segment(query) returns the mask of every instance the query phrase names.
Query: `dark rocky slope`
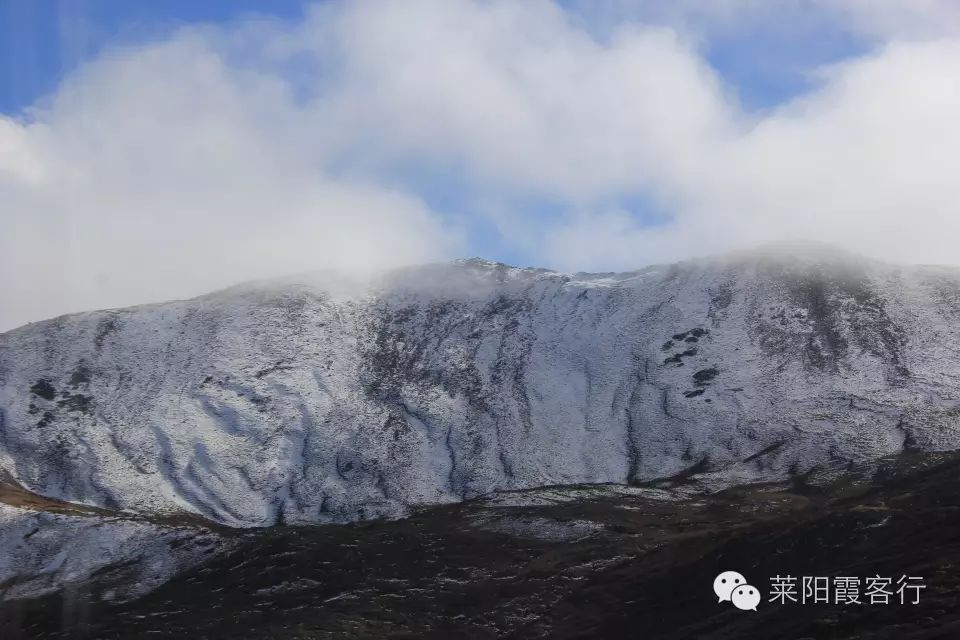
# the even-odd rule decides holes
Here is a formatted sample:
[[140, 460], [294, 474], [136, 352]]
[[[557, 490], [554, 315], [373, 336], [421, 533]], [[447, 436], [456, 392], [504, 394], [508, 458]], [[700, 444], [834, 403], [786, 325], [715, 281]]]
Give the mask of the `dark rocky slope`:
[[[409, 519], [317, 527], [284, 527], [243, 533], [236, 551], [182, 575], [145, 598], [123, 605], [107, 605], [79, 593], [3, 605], [3, 638], [246, 638], [250, 639], [519, 638], [805, 638], [913, 640], [956, 637], [960, 631], [960, 529], [956, 528], [960, 505], [960, 459], [954, 454], [904, 454], [880, 461], [873, 470], [849, 472], [831, 481], [818, 474], [790, 484], [742, 486], [709, 496], [684, 497], [689, 487], [681, 481], [662, 484], [664, 488], [627, 490], [615, 487], [561, 487], [430, 509]], [[798, 576], [921, 576], [926, 586], [917, 605], [901, 605], [897, 598], [883, 605], [785, 604], [768, 603], [769, 578], [787, 574]], [[711, 588], [714, 575], [736, 567], [765, 593], [757, 612], [740, 612], [727, 603], [718, 604]]]

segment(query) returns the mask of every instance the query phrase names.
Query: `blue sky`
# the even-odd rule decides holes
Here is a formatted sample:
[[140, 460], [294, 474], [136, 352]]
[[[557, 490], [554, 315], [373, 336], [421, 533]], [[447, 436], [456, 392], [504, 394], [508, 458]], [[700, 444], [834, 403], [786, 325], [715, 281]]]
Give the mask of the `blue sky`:
[[949, 149], [960, 142], [960, 89], [960, 5], [948, 0], [909, 4], [893, 0], [529, 0], [333, 0], [307, 4], [286, 0], [0, 0], [0, 194], [5, 232], [0, 238], [0, 273], [35, 273], [33, 282], [0, 281], [0, 328], [60, 312], [194, 295], [241, 280], [321, 268], [367, 268], [479, 255], [513, 264], [573, 270], [622, 270], [793, 238], [827, 241], [863, 253], [896, 260], [955, 262], [958, 192]]
[[[150, 0], [0, 0], [0, 112], [15, 114], [56, 89], [62, 78], [84, 61], [94, 58], [107, 45], [157, 39], [182, 26], [192, 24], [228, 24], [254, 14], [294, 21], [302, 17], [305, 3], [295, 0], [165, 0], [161, 2]], [[705, 57], [738, 94], [746, 107], [754, 109], [771, 108], [800, 94], [810, 87], [809, 70], [868, 50], [870, 41], [851, 31], [847, 25], [825, 17], [821, 20], [789, 25], [749, 21], [711, 33], [705, 43]], [[576, 9], [587, 21], [591, 19], [589, 7]]]
[[226, 23], [252, 13], [261, 13], [293, 20], [302, 15], [302, 3], [294, 0], [164, 0], [160, 2], [139, 0], [0, 0], [0, 110], [6, 113], [16, 113], [44, 95], [53, 92], [63, 77], [79, 64], [96, 56], [108, 44], [134, 42], [161, 37], [182, 25], [200, 23]]

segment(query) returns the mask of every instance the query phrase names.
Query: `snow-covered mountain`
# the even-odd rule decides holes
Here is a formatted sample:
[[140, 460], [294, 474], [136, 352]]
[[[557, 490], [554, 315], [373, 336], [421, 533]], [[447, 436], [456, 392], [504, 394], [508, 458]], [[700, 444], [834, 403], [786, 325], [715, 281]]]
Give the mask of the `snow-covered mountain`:
[[709, 486], [787, 477], [819, 467], [861, 462], [906, 449], [941, 450], [960, 446], [960, 270], [935, 267], [896, 267], [817, 247], [777, 248], [615, 274], [565, 274], [475, 260], [405, 269], [362, 279], [328, 273], [243, 285], [191, 300], [65, 316], [0, 334], [0, 468], [35, 493], [84, 504], [150, 513], [191, 512], [230, 526], [339, 521], [406, 514], [415, 505], [455, 501], [497, 490], [580, 482], [629, 483], [694, 471]]

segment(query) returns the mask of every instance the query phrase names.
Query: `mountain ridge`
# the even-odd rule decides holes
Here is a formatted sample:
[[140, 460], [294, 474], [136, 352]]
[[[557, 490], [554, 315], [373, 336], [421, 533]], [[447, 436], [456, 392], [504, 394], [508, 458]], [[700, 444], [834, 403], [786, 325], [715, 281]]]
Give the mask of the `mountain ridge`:
[[69, 312], [48, 318], [32, 321], [0, 332], [0, 336], [26, 327], [94, 313], [120, 312], [150, 308], [155, 306], [192, 301], [221, 295], [235, 290], [266, 289], [287, 284], [324, 284], [328, 286], [346, 281], [352, 290], [373, 289], [385, 275], [426, 269], [461, 266], [542, 276], [553, 276], [575, 280], [582, 278], [590, 280], [617, 277], [624, 279], [655, 270], [702, 264], [721, 264], [733, 261], [747, 261], [765, 258], [777, 260], [801, 259], [834, 262], [870, 263], [912, 269], [951, 272], [960, 278], [960, 266], [936, 263], [922, 264], [904, 264], [890, 263], [840, 248], [833, 244], [811, 241], [768, 243], [757, 247], [713, 254], [672, 262], [651, 264], [623, 271], [574, 271], [528, 266], [521, 266], [476, 256], [397, 267], [390, 269], [375, 269], [366, 271], [325, 269], [247, 280], [193, 296], [138, 304]]

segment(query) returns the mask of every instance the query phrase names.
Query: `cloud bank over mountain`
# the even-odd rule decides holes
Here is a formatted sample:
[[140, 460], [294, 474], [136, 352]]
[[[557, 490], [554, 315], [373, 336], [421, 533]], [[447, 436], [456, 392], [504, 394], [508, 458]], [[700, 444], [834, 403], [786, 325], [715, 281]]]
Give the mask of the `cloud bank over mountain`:
[[[561, 269], [623, 269], [789, 238], [824, 240], [871, 255], [907, 262], [957, 262], [953, 239], [960, 236], [960, 189], [951, 155], [960, 141], [960, 40], [951, 3], [842, 2], [722, 3], [600, 2], [417, 0], [410, 2], [332, 2], [311, 6], [295, 21], [252, 16], [226, 24], [185, 26], [152, 41], [112, 46], [65, 78], [56, 91], [22, 113], [0, 116], [0, 198], [4, 231], [0, 238], [0, 329], [68, 311], [195, 295], [239, 280], [321, 268], [379, 268], [478, 252]], [[712, 41], [758, 30], [796, 31], [800, 49], [810, 24], [839, 19], [861, 48], [804, 72], [809, 88], [766, 109], [743, 104], [743, 85], [723, 74], [709, 53]], [[797, 72], [780, 57], [773, 72]]]

